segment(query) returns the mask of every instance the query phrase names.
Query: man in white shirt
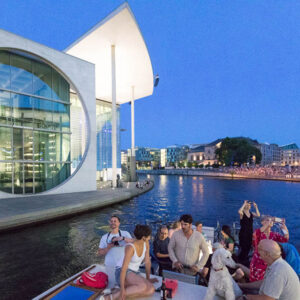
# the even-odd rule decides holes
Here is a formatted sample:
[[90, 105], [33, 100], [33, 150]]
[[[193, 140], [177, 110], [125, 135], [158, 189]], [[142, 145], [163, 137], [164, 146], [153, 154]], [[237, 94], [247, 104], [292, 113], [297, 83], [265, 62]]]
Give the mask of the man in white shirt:
[[[117, 215], [112, 215], [110, 219], [110, 226], [111, 230], [108, 234], [103, 235], [100, 241], [99, 248], [97, 254], [101, 256], [103, 256], [107, 254], [111, 249], [120, 248], [120, 246], [125, 246], [126, 243], [132, 242], [134, 241], [131, 236], [129, 232], [125, 231], [119, 229], [120, 225], [120, 219]], [[122, 251], [124, 251], [123, 248]]]
[[[184, 273], [190, 275], [194, 275], [202, 269], [205, 264], [207, 260], [209, 255], [209, 251], [207, 245], [203, 236], [197, 231], [192, 229], [192, 224], [193, 220], [191, 215], [182, 215], [180, 219], [181, 225], [181, 230], [174, 232], [170, 240], [168, 247], [169, 256], [173, 263], [173, 268], [179, 272]], [[199, 256], [201, 250], [204, 254], [199, 262]]]

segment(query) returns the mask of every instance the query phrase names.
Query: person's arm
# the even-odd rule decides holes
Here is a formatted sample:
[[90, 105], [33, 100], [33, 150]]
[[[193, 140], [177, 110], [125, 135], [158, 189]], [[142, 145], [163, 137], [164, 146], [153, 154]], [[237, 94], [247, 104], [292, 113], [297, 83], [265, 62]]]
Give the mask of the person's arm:
[[257, 281], [245, 283], [238, 283], [238, 284], [240, 288], [255, 289], [259, 289], [262, 283], [262, 280]]
[[107, 243], [107, 235], [106, 235], [102, 236], [102, 237], [100, 241], [99, 248], [97, 251], [97, 255], [102, 256], [106, 255], [109, 250], [113, 247], [114, 247], [114, 244], [112, 243]]
[[127, 243], [132, 243], [136, 240], [133, 238], [132, 238], [129, 232], [125, 231], [124, 236], [124, 241]]
[[245, 300], [243, 299], [250, 300], [275, 300], [277, 299], [264, 295], [245, 295], [244, 297], [242, 296], [236, 299], [239, 300]]
[[242, 206], [238, 211], [239, 215], [240, 215], [240, 219], [244, 218], [243, 217], [243, 212], [244, 208], [247, 203], [247, 200], [245, 200]]
[[286, 225], [284, 224], [286, 223], [282, 223], [281, 225], [281, 229], [284, 234], [284, 238], [282, 238], [281, 234], [279, 238], [278, 236], [278, 242], [288, 242], [289, 238], [289, 232]]
[[203, 268], [207, 261], [209, 256], [209, 250], [207, 244], [202, 235], [201, 236], [201, 240], [200, 247], [202, 251], [203, 255], [202, 255], [201, 259], [196, 265], [198, 269], [198, 270], [202, 268]]
[[205, 267], [204, 267], [201, 272], [202, 276], [205, 278], [206, 278], [208, 274], [209, 268]]
[[168, 248], [169, 256], [171, 260], [173, 263], [174, 264], [178, 261], [177, 257], [176, 257], [174, 249], [175, 247], [176, 242], [175, 241], [175, 237], [173, 234], [172, 236], [169, 243]]
[[125, 280], [126, 274], [128, 267], [130, 261], [134, 253], [134, 251], [133, 247], [128, 245], [128, 246], [125, 247], [125, 253], [121, 271], [120, 276], [120, 285], [121, 293], [120, 297], [121, 299], [125, 299], [126, 295], [125, 286]]
[[152, 283], [158, 282], [159, 281], [155, 278], [150, 279], [151, 267], [151, 263], [149, 251], [150, 247], [149, 246], [149, 242], [147, 242], [146, 245], [145, 262], [146, 279]]
[[260, 212], [259, 212], [257, 204], [254, 202], [253, 201], [253, 205], [256, 211], [257, 212], [253, 213], [252, 212], [253, 216], [258, 217], [260, 217]]
[[169, 254], [163, 254], [158, 252], [154, 254], [159, 258], [168, 258], [169, 256]]
[[112, 243], [107, 244], [107, 247], [103, 248], [99, 248], [97, 252], [97, 255], [102, 256], [106, 255], [109, 250], [113, 247], [114, 247], [114, 244]]
[[260, 228], [260, 232], [263, 232], [269, 227], [270, 221], [268, 222]]

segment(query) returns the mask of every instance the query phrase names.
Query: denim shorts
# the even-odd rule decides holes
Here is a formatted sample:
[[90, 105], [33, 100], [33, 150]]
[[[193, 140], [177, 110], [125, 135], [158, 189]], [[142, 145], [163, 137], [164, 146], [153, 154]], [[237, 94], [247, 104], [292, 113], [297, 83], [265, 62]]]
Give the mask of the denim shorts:
[[[120, 276], [122, 268], [116, 268], [115, 271], [115, 283], [120, 286]], [[134, 271], [130, 269], [127, 269], [126, 274], [126, 275], [131, 272], [136, 274], [137, 275], [141, 274], [139, 273], [141, 272]]]

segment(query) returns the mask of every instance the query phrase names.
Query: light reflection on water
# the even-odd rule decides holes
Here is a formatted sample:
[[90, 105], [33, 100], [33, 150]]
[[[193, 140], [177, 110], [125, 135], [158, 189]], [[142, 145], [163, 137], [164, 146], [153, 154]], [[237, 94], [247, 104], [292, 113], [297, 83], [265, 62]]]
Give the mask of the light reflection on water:
[[206, 226], [215, 226], [218, 219], [221, 224], [229, 224], [238, 220], [237, 212], [245, 198], [257, 202], [261, 213], [270, 214], [274, 216], [286, 218], [292, 241], [300, 250], [300, 228], [299, 224], [300, 206], [300, 184], [285, 182], [249, 180], [235, 180], [182, 176], [169, 176], [163, 175], [151, 177], [155, 180], [155, 187], [149, 192], [122, 204], [118, 204], [95, 212], [13, 233], [0, 235], [0, 270], [1, 278], [0, 283], [1, 299], [30, 299], [50, 287], [89, 265], [102, 260], [95, 256], [98, 247], [100, 236], [109, 230], [108, 221], [111, 214], [118, 214], [122, 221], [122, 228], [132, 232], [136, 223], [145, 223], [151, 224], [154, 234], [159, 225], [171, 222], [179, 218], [182, 213], [191, 213], [195, 220], [201, 220]]

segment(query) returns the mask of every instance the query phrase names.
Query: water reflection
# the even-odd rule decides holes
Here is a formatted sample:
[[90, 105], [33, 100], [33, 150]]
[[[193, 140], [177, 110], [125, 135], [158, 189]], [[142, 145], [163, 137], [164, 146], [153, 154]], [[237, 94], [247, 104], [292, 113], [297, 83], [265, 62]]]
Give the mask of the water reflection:
[[238, 220], [237, 212], [245, 198], [257, 201], [261, 213], [286, 218], [291, 237], [291, 241], [300, 250], [300, 228], [298, 219], [300, 212], [300, 184], [295, 184], [280, 182], [249, 180], [231, 180], [171, 175], [173, 176], [152, 176], [156, 186], [149, 192], [131, 200], [96, 212], [28, 229], [13, 233], [0, 235], [0, 270], [1, 278], [6, 280], [0, 280], [1, 299], [30, 299], [45, 290], [89, 265], [93, 263], [103, 261], [94, 255], [98, 248], [100, 237], [109, 230], [108, 222], [111, 214], [118, 214], [121, 219], [121, 228], [132, 233], [135, 225], [147, 223], [152, 227], [154, 234], [160, 224], [166, 224], [178, 219], [181, 214], [186, 213], [192, 214], [195, 220], [201, 220], [205, 226], [215, 226], [218, 219], [221, 224], [229, 224]]

